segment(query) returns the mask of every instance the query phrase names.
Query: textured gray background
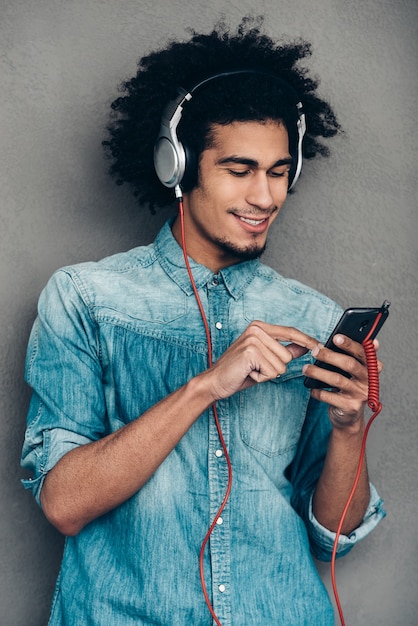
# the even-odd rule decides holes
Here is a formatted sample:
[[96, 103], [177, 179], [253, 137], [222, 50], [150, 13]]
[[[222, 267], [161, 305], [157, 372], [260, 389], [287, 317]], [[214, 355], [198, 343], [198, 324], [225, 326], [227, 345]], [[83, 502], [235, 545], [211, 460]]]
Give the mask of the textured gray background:
[[[417, 160], [417, 27], [418, 9], [417, 0], [259, 0], [254, 10], [267, 16], [267, 30], [274, 35], [304, 36], [314, 42], [313, 66], [322, 78], [322, 94], [332, 102], [347, 133], [333, 144], [333, 158], [307, 164], [297, 190], [274, 225], [266, 260], [282, 273], [302, 279], [340, 301], [343, 306], [379, 305], [386, 296], [393, 301], [390, 319], [381, 334], [381, 355], [386, 365], [382, 378], [383, 412], [371, 429], [368, 448], [371, 476], [384, 496], [389, 514], [378, 530], [338, 566], [338, 584], [348, 626], [410, 626], [417, 624], [417, 396]], [[167, 215], [153, 217], [138, 208], [128, 189], [118, 188], [108, 178], [100, 144], [110, 101], [116, 97], [119, 82], [135, 73], [137, 57], [172, 36], [183, 36], [185, 25], [207, 30], [222, 11], [235, 22], [255, 5], [253, 0], [206, 1], [156, 0], [0, 0], [0, 40], [0, 128], [1, 244], [0, 351], [1, 357], [0, 390], [1, 413], [0, 622], [2, 626], [45, 626], [63, 540], [46, 522], [29, 495], [20, 487], [19, 459], [29, 393], [22, 380], [24, 353], [40, 290], [56, 267], [99, 257], [150, 241]], [[329, 566], [320, 564], [320, 572], [329, 587]]]

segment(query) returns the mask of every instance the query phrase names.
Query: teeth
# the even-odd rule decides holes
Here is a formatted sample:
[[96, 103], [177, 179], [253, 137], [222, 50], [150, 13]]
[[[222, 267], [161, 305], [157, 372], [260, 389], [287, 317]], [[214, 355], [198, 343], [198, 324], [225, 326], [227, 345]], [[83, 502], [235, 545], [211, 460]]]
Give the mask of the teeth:
[[251, 219], [242, 217], [239, 218], [239, 219], [244, 222], [250, 225], [256, 226], [260, 224], [265, 221], [264, 219], [256, 220]]

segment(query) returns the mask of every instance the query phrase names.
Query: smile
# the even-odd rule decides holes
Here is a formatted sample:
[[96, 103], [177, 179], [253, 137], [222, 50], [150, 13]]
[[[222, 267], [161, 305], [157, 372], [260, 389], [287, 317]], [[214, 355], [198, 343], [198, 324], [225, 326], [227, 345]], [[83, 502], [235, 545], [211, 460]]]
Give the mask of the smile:
[[271, 220], [271, 214], [260, 217], [257, 219], [254, 215], [253, 217], [241, 215], [234, 213], [233, 215], [234, 217], [240, 225], [242, 229], [251, 235], [261, 235], [265, 233], [269, 227]]
[[268, 218], [264, 218], [257, 220], [243, 217], [239, 217], [240, 220], [252, 226], [257, 226], [263, 223]]

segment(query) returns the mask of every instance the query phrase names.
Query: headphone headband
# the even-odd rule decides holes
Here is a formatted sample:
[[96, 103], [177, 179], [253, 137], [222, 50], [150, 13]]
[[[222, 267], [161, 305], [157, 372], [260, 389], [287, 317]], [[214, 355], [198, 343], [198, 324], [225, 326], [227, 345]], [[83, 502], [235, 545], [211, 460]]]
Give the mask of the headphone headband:
[[188, 147], [183, 145], [177, 137], [177, 128], [181, 118], [184, 105], [192, 99], [195, 92], [207, 83], [217, 79], [240, 74], [264, 75], [281, 83], [286, 89], [294, 94], [297, 117], [297, 144], [295, 154], [291, 154], [295, 160], [294, 174], [289, 183], [289, 191], [293, 187], [300, 175], [302, 164], [302, 144], [304, 135], [306, 131], [306, 122], [302, 104], [293, 88], [276, 74], [260, 69], [239, 69], [219, 73], [210, 76], [197, 83], [188, 91], [182, 88], [178, 88], [178, 97], [169, 102], [162, 115], [159, 134], [154, 147], [154, 164], [157, 175], [162, 184], [169, 188], [172, 188], [189, 183], [196, 177], [197, 169], [196, 157]]

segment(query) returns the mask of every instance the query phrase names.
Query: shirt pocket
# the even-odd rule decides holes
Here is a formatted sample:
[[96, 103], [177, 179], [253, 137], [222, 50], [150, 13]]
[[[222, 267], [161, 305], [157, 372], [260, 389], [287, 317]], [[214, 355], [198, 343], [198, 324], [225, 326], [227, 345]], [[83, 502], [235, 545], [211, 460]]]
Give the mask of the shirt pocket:
[[279, 378], [263, 383], [258, 384], [240, 393], [239, 412], [240, 436], [245, 445], [269, 457], [285, 454], [295, 448], [299, 440], [310, 396], [309, 390], [303, 386], [304, 376], [302, 372], [303, 365], [311, 361], [309, 353], [289, 363], [286, 372]]

